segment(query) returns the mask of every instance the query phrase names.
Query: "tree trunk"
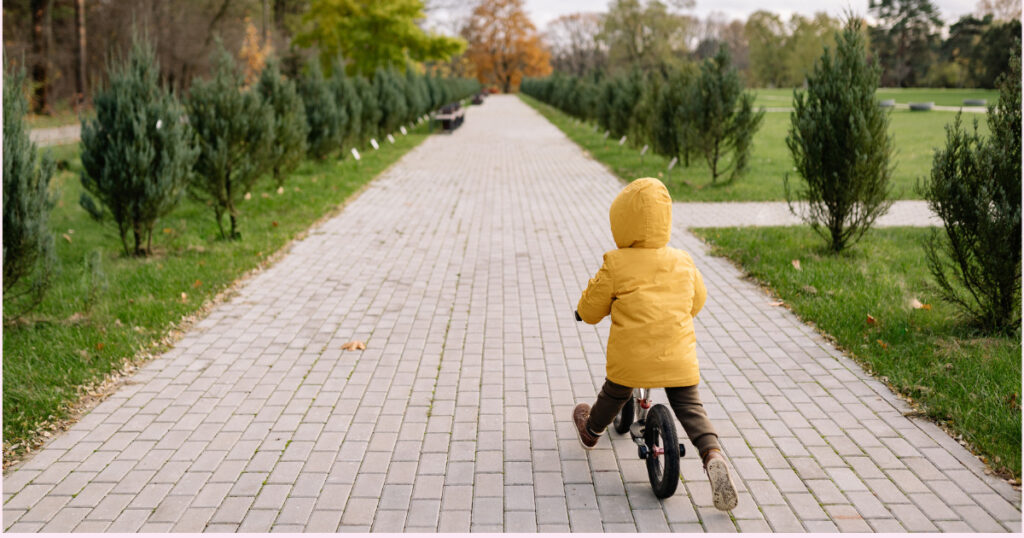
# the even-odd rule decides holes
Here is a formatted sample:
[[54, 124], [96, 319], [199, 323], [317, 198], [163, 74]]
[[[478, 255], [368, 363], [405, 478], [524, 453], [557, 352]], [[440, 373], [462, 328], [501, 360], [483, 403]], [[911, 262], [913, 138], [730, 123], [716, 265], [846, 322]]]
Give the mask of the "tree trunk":
[[31, 4], [32, 20], [32, 63], [31, 76], [34, 87], [33, 94], [32, 111], [37, 114], [51, 114], [51, 109], [49, 98], [49, 44], [51, 20], [51, 11], [53, 0], [32, 0]]
[[75, 0], [75, 24], [76, 28], [77, 44], [75, 52], [76, 98], [76, 107], [80, 107], [85, 102], [87, 89], [86, 84], [86, 45], [85, 0]]

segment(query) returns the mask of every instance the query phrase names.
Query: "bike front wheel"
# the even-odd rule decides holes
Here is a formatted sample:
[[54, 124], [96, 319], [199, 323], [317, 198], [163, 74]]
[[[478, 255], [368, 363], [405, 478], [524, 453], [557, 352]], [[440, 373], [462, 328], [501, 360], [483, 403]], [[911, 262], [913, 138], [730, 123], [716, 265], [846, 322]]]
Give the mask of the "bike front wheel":
[[680, 481], [679, 461], [680, 457], [678, 440], [672, 416], [666, 406], [659, 404], [652, 407], [647, 416], [645, 424], [645, 441], [648, 451], [646, 462], [650, 482], [655, 494], [659, 498], [667, 498], [673, 495]]

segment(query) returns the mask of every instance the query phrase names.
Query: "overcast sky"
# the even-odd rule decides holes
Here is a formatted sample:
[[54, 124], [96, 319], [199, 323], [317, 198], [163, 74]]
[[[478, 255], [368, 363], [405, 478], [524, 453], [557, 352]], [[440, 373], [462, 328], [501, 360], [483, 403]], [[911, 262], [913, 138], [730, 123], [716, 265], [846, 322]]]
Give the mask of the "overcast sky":
[[[713, 11], [723, 13], [726, 19], [746, 19], [750, 13], [762, 9], [779, 13], [786, 19], [794, 12], [809, 15], [823, 10], [834, 16], [841, 15], [846, 7], [852, 7], [855, 12], [867, 15], [868, 0], [818, 0], [811, 2], [804, 0], [773, 0], [769, 1], [749, 0], [697, 0], [695, 9], [687, 11], [703, 18]], [[547, 23], [562, 14], [587, 11], [607, 11], [608, 1], [600, 0], [526, 0], [526, 8], [538, 29], [542, 30]], [[939, 9], [942, 17], [948, 24], [963, 15], [974, 11], [977, 0], [932, 0]]]

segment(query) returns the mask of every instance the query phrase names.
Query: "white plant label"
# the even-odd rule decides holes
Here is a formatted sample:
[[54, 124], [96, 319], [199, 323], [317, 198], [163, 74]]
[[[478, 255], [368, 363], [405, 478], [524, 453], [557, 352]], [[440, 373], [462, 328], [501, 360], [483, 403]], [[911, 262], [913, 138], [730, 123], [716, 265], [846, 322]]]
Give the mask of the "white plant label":
[[620, 146], [624, 144], [627, 138], [625, 135], [619, 140], [618, 145], [620, 145]]
[[406, 129], [405, 126], [401, 126], [400, 129], [400, 131], [402, 135], [406, 135], [408, 134]]
[[357, 161], [361, 159], [361, 157], [359, 153], [356, 148], [352, 148], [351, 151], [352, 154]]
[[610, 133], [610, 131], [606, 130], [603, 136], [604, 139], [607, 139]]
[[155, 126], [156, 129], [159, 130], [161, 129], [163, 124], [162, 119], [158, 119]]
[[371, 142], [370, 140], [371, 145], [375, 150], [379, 149], [379, 145], [377, 141], [376, 140], [371, 138]]
[[640, 155], [641, 153], [641, 156], [645, 155], [648, 149], [648, 145], [645, 144], [642, 149]]
[[388, 134], [386, 138], [387, 138], [388, 141], [393, 144], [395, 143], [395, 140], [392, 134]]
[[678, 160], [678, 158], [677, 157], [673, 157], [671, 161], [669, 162], [668, 166], [668, 170], [671, 170], [676, 164]]

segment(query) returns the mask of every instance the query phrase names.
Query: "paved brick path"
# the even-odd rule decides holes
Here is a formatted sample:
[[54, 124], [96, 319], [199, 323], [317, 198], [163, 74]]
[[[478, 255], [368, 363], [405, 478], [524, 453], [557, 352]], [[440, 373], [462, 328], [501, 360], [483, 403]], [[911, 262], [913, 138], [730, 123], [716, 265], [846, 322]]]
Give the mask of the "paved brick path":
[[[688, 202], [674, 204], [674, 220], [686, 227], [781, 226], [801, 224], [801, 220], [792, 213], [785, 202]], [[908, 201], [895, 201], [887, 213], [876, 221], [876, 226], [941, 226], [941, 219], [933, 214], [924, 201]], [[806, 204], [798, 204], [794, 208], [803, 215]]]
[[72, 124], [58, 127], [34, 129], [30, 131], [30, 139], [40, 147], [43, 147], [77, 142], [80, 138], [81, 134], [81, 124]]
[[[1021, 531], [1020, 493], [984, 475], [979, 461], [929, 422], [903, 417], [907, 406], [749, 283], [728, 262], [710, 257], [678, 221], [672, 244], [691, 250], [709, 288], [709, 302], [698, 319], [705, 401], [736, 471], [741, 503], [731, 515], [715, 511], [696, 456], [683, 458], [684, 487], [663, 503], [652, 497], [644, 466], [627, 438], [605, 439], [589, 454], [578, 445], [568, 417], [575, 402], [593, 400], [604, 373], [603, 349], [609, 322], [593, 327], [573, 322], [572, 311], [579, 292], [612, 242], [607, 222], [608, 205], [622, 185], [515, 97], [494, 97], [470, 111], [465, 126], [451, 136], [433, 136], [389, 170], [339, 215], [314, 231], [275, 266], [249, 281], [233, 300], [218, 307], [172, 350], [147, 365], [126, 386], [4, 480], [4, 529], [10, 531], [697, 531], [851, 531], [950, 530]], [[341, 351], [343, 342], [366, 339], [365, 352]]]

